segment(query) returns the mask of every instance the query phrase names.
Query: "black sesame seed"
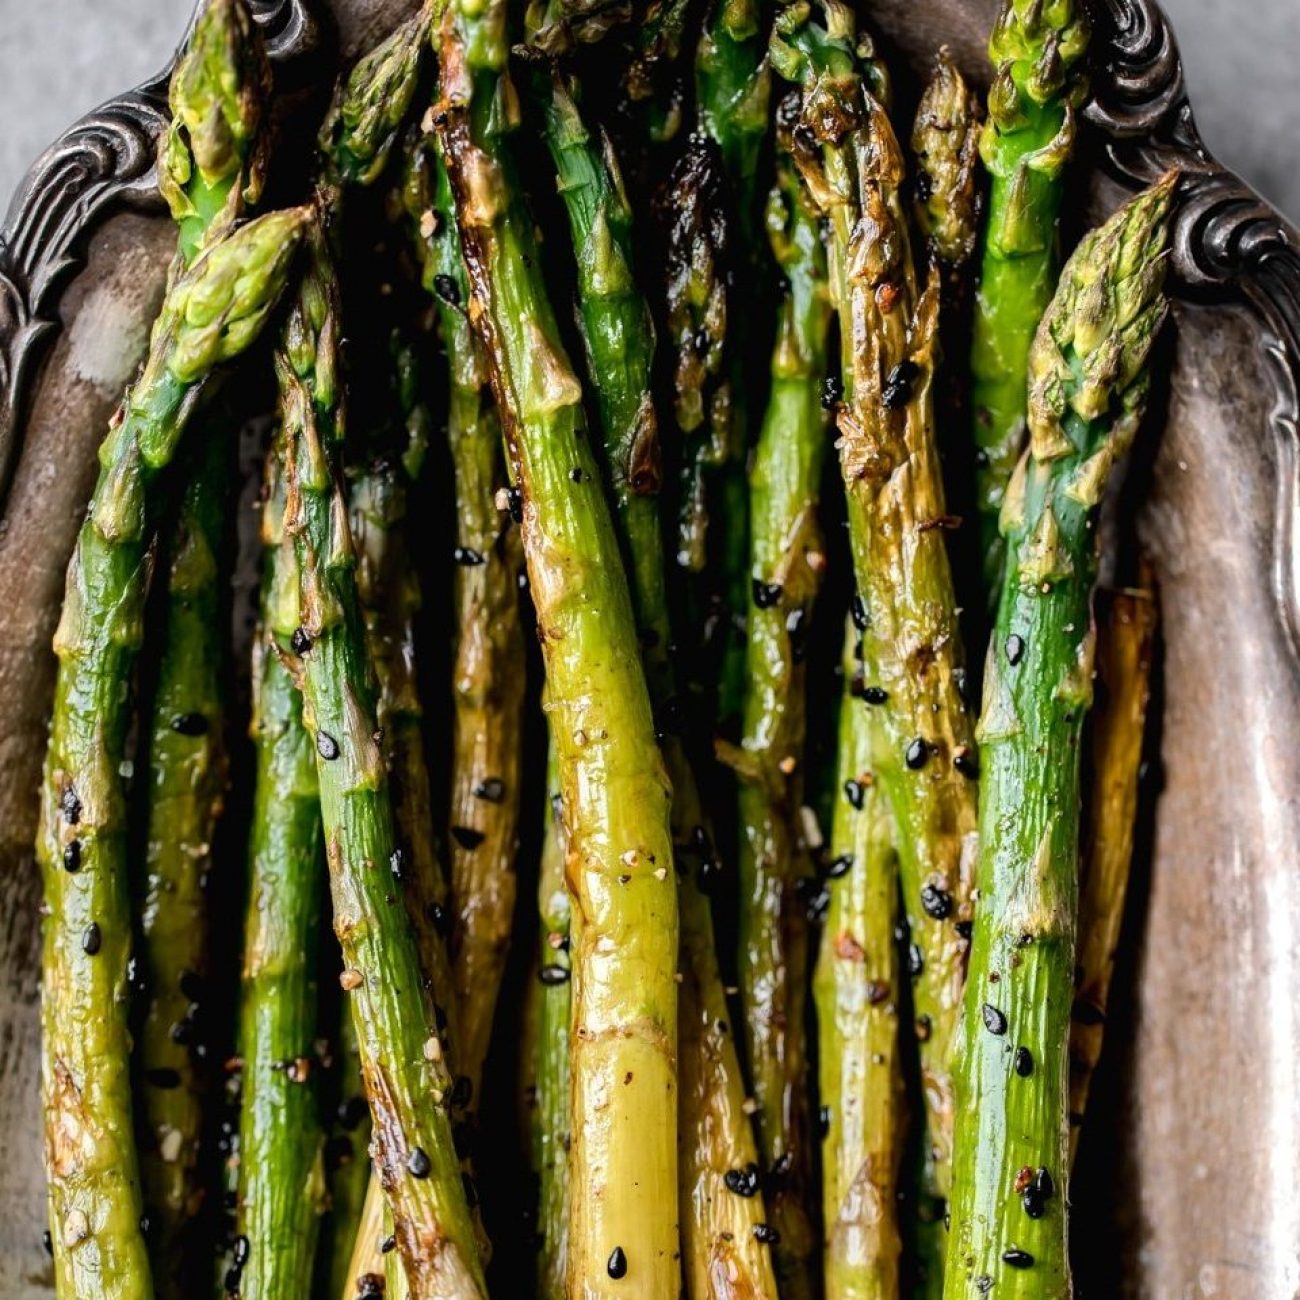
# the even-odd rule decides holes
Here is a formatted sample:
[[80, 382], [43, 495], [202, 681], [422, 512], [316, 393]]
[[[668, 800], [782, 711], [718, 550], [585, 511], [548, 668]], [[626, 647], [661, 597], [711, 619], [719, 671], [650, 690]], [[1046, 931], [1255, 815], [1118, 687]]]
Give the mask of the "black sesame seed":
[[754, 579], [752, 583], [752, 594], [754, 603], [758, 609], [769, 609], [778, 604], [783, 594], [783, 587], [777, 583], [765, 583], [758, 579]]
[[434, 278], [434, 287], [436, 292], [444, 301], [453, 306], [460, 305], [460, 289], [454, 278], [447, 274], [437, 274]]
[[860, 810], [864, 807], [865, 788], [861, 783], [853, 779], [847, 779], [843, 785], [843, 791], [846, 798], [855, 810]]
[[1050, 1198], [1055, 1194], [1055, 1185], [1049, 1170], [1045, 1167], [1040, 1167], [1035, 1175], [1033, 1186], [1043, 1197]]
[[927, 883], [921, 888], [920, 897], [922, 908], [927, 915], [933, 919], [940, 920], [946, 919], [951, 913], [953, 905], [951, 895], [943, 889], [931, 883]]
[[742, 1168], [730, 1169], [724, 1174], [724, 1183], [729, 1190], [742, 1197], [749, 1198], [754, 1197], [760, 1191], [760, 1176], [757, 1166], [751, 1162]]
[[487, 561], [483, 553], [473, 548], [457, 546], [453, 549], [453, 559], [456, 564], [465, 567], [474, 567], [482, 565]]
[[524, 510], [523, 509], [524, 500], [522, 491], [516, 487], [508, 487], [507, 492], [507, 505], [510, 516], [516, 524], [522, 523]]
[[616, 1246], [610, 1254], [607, 1261], [607, 1273], [614, 1280], [622, 1279], [626, 1275], [628, 1267], [627, 1258], [622, 1247]]
[[369, 1111], [365, 1097], [359, 1094], [355, 1094], [340, 1103], [337, 1109], [337, 1117], [340, 1124], [347, 1132], [355, 1131], [368, 1115]]
[[831, 899], [829, 890], [825, 884], [815, 878], [807, 878], [800, 881], [796, 888], [798, 896], [803, 903], [808, 920], [814, 923], [820, 923], [824, 921], [828, 913]]
[[907, 952], [907, 970], [910, 977], [915, 978], [921, 974], [924, 964], [923, 954], [920, 946], [914, 943], [909, 945]]
[[223, 1288], [227, 1294], [237, 1295], [239, 1290], [241, 1279], [241, 1272], [238, 1268], [232, 1267], [226, 1271], [223, 1281]]
[[969, 941], [973, 933], [973, 920], [965, 919], [967, 920], [960, 920], [954, 923], [954, 928], [957, 934], [963, 939]]
[[490, 777], [474, 786], [473, 795], [477, 798], [494, 803], [499, 803], [503, 800], [505, 791], [505, 784], [500, 778]]
[[1034, 1067], [1033, 1055], [1028, 1048], [1022, 1045], [1017, 1047], [1014, 1056], [1013, 1063], [1016, 1074], [1024, 1079], [1032, 1075]]
[[450, 1095], [450, 1103], [456, 1107], [465, 1107], [472, 1098], [473, 1086], [471, 1079], [467, 1076], [461, 1075], [455, 1079]]
[[42, 1241], [43, 1247], [48, 1254], [52, 1257], [53, 1253], [52, 1237], [51, 1233], [47, 1228], [42, 1235]]
[[1023, 1250], [1012, 1248], [1003, 1252], [1001, 1256], [1002, 1261], [1011, 1267], [1019, 1269], [1028, 1269], [1034, 1265], [1034, 1258], [1031, 1254]]
[[826, 876], [831, 879], [841, 878], [849, 872], [853, 866], [855, 859], [852, 853], [838, 856], [827, 864], [825, 871]]
[[888, 700], [888, 692], [883, 688], [877, 685], [864, 686], [862, 693], [862, 698], [867, 705], [877, 706], [885, 704]]
[[1008, 663], [1013, 667], [1018, 665], [1023, 658], [1025, 647], [1024, 639], [1017, 634], [1012, 634], [1007, 637], [1004, 649]]
[[328, 761], [336, 760], [340, 754], [340, 748], [336, 739], [328, 733], [318, 729], [316, 741], [318, 752], [322, 758]]
[[298, 627], [292, 634], [290, 640], [291, 648], [296, 655], [301, 656], [306, 654], [311, 649], [312, 639], [303, 627]]
[[64, 848], [62, 858], [64, 869], [71, 874], [79, 871], [81, 867], [82, 846], [80, 840], [71, 840]]
[[929, 746], [925, 740], [919, 737], [910, 742], [905, 752], [905, 761], [908, 768], [912, 770], [919, 770], [923, 768], [929, 756]]
[[250, 1252], [250, 1242], [246, 1235], [241, 1234], [235, 1238], [233, 1245], [233, 1261], [236, 1267], [241, 1269], [246, 1265]]
[[985, 1002], [982, 1007], [981, 1014], [984, 1025], [993, 1035], [1002, 1036], [1007, 1032], [1008, 1024], [1007, 1018], [1001, 1010]]
[[82, 933], [81, 945], [85, 955], [94, 956], [100, 951], [102, 944], [102, 935], [100, 927], [97, 922], [91, 922]]
[[173, 716], [169, 724], [171, 729], [178, 734], [190, 737], [198, 737], [207, 733], [209, 729], [209, 720], [205, 715], [199, 712], [190, 712]]
[[570, 470], [569, 475], [570, 480], [575, 483], [581, 483], [586, 480], [588, 476], [584, 470], [580, 467], [575, 467]]
[[758, 1223], [753, 1226], [752, 1232], [755, 1239], [762, 1244], [777, 1244], [780, 1239], [779, 1230], [765, 1223]]
[[868, 626], [869, 621], [865, 605], [859, 595], [855, 593], [851, 602], [851, 611], [853, 624], [858, 631], [864, 631]]
[[1046, 1211], [1045, 1199], [1031, 1186], [1023, 1192], [1021, 1199], [1022, 1207], [1027, 1217], [1033, 1220], [1041, 1219]]
[[422, 1148], [415, 1146], [411, 1151], [406, 1162], [406, 1166], [411, 1175], [418, 1179], [424, 1179], [428, 1177], [432, 1169], [432, 1164], [429, 1157]]
[[544, 985], [555, 986], [568, 982], [570, 978], [570, 969], [557, 964], [547, 964], [541, 966], [539, 972], [539, 979]]
[[396, 1247], [396, 1239], [394, 1234], [390, 1234], [381, 1241], [380, 1246], [381, 1253], [388, 1254], [392, 1252]]
[[479, 847], [485, 838], [485, 833], [474, 828], [462, 826], [452, 826], [451, 831], [452, 837], [461, 848], [467, 851], [472, 851]]

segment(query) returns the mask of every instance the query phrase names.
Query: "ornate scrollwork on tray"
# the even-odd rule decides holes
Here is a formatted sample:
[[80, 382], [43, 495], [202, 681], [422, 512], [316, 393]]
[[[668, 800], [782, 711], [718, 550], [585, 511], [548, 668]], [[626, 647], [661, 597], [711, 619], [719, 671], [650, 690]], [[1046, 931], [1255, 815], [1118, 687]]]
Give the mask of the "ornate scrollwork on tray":
[[[56, 321], [59, 297], [70, 276], [82, 265], [88, 236], [109, 212], [125, 206], [151, 206], [159, 202], [154, 170], [156, 140], [166, 120], [169, 67], [153, 79], [86, 115], [39, 157], [16, 194], [0, 231], [0, 505], [4, 502], [20, 445], [20, 425], [34, 371]], [[316, 29], [303, 0], [252, 0], [251, 9], [266, 32], [270, 56], [280, 64], [299, 57], [315, 45]]]
[[1088, 119], [1104, 133], [1107, 169], [1133, 188], [1150, 182], [1174, 166], [1185, 176], [1172, 242], [1173, 268], [1188, 298], [1247, 304], [1259, 315], [1276, 392], [1271, 420], [1278, 462], [1274, 547], [1275, 588], [1281, 620], [1300, 658], [1300, 408], [1300, 236], [1275, 210], [1210, 155], [1200, 139], [1186, 93], [1180, 56], [1171, 27], [1154, 0], [1097, 0], [1097, 48], [1109, 51], [1096, 71]]

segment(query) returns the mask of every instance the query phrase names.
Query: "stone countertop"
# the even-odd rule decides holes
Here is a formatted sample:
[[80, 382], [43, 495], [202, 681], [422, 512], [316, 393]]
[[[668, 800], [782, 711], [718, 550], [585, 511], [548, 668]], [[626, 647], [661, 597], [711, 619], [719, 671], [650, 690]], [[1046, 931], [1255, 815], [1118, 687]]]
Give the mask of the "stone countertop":
[[[0, 202], [6, 202], [34, 156], [72, 120], [115, 92], [140, 81], [163, 64], [183, 27], [193, 0], [0, 0], [0, 122]], [[1300, 221], [1300, 148], [1295, 144], [1300, 120], [1300, 77], [1295, 76], [1295, 0], [1254, 0], [1249, 4], [1226, 4], [1221, 0], [1164, 0], [1178, 32], [1200, 127], [1212, 151], [1296, 219]]]

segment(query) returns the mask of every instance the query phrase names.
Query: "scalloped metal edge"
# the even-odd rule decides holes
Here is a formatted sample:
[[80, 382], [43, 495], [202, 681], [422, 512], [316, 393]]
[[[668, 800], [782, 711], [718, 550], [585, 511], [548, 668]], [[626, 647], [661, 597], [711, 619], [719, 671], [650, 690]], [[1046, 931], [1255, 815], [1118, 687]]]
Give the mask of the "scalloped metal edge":
[[[88, 236], [111, 212], [125, 207], [147, 209], [160, 206], [155, 171], [156, 141], [167, 120], [167, 87], [176, 56], [167, 67], [141, 85], [114, 98], [81, 118], [37, 158], [12, 200], [0, 232], [0, 509], [2, 513], [22, 444], [21, 425], [31, 384], [57, 324], [57, 308], [64, 285], [83, 265]], [[250, 8], [265, 33], [269, 56], [277, 66], [299, 60], [317, 48], [318, 27], [303, 0], [250, 0]], [[197, 7], [186, 29], [186, 41], [197, 15]]]

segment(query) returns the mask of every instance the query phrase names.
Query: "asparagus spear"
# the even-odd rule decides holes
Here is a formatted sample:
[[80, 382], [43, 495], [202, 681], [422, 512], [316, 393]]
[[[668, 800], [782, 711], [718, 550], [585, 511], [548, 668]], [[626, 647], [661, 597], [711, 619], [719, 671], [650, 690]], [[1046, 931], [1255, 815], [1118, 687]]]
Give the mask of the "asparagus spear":
[[661, 474], [657, 419], [651, 388], [654, 336], [649, 311], [633, 277], [632, 218], [613, 149], [590, 135], [563, 80], [553, 73], [539, 89], [546, 138], [555, 164], [578, 264], [579, 311], [602, 437], [606, 478], [615, 505], [615, 524], [626, 558], [634, 610], [641, 633], [642, 661], [673, 794], [672, 829], [679, 875], [680, 948], [679, 1057], [679, 1177], [685, 1279], [688, 1297], [711, 1297], [720, 1275], [755, 1297], [776, 1294], [765, 1247], [753, 1230], [764, 1222], [763, 1201], [757, 1193], [754, 1140], [743, 1111], [743, 1087], [716, 956], [710, 909], [697, 880], [701, 866], [698, 839], [705, 825], [695, 778], [679, 736], [680, 704], [670, 650], [674, 640], [670, 626], [658, 502]]
[[997, 525], [1002, 497], [1023, 445], [1026, 425], [1025, 393], [1031, 340], [1054, 289], [1058, 248], [1058, 222], [1064, 187], [1064, 170], [1073, 149], [1076, 128], [1074, 110], [1085, 91], [1082, 63], [1090, 37], [1086, 16], [1077, 0], [1002, 0], [989, 42], [989, 55], [997, 73], [988, 97], [988, 120], [981, 139], [980, 154], [992, 179], [989, 209], [980, 251], [981, 262], [971, 350], [973, 429], [978, 456], [977, 501], [987, 590], [992, 603], [998, 590], [1004, 550]]
[[535, 1160], [539, 1176], [538, 1256], [537, 1285], [539, 1300], [565, 1300], [567, 1292], [569, 1190], [571, 974], [570, 900], [565, 881], [566, 844], [555, 745], [551, 744], [548, 755], [546, 815], [538, 887], [538, 903], [541, 929], [538, 977], [542, 989], [536, 1056]]
[[[181, 1234], [203, 1201], [198, 1165], [206, 1077], [194, 1049], [208, 963], [205, 881], [226, 785], [223, 715], [220, 556], [230, 484], [231, 448], [210, 411], [208, 437], [165, 543], [159, 570], [161, 645], [151, 699], [144, 710], [142, 768], [150, 775], [144, 792], [139, 961], [148, 991], [135, 1053], [146, 1137], [140, 1153], [144, 1198], [151, 1219], [156, 1288], [173, 1296], [184, 1286], [185, 1244]], [[270, 75], [260, 36], [242, 0], [213, 0], [202, 12], [170, 85], [172, 124], [163, 138], [159, 173], [179, 228], [178, 266], [188, 266], [214, 233], [229, 225], [260, 187], [260, 126]]]
[[[840, 463], [846, 491], [864, 662], [864, 706], [879, 711], [884, 739], [874, 769], [894, 814], [905, 915], [915, 951], [914, 1005], [920, 1050], [926, 1123], [920, 1217], [924, 1223], [941, 1223], [949, 1179], [953, 1107], [950, 1055], [958, 1018], [967, 944], [961, 932], [970, 917], [970, 868], [976, 814], [974, 745], [961, 689], [964, 679], [956, 606], [943, 533], [948, 524], [934, 432], [933, 397], [938, 300], [936, 276], [918, 297], [900, 194], [904, 165], [886, 111], [866, 83], [884, 81], [877, 67], [859, 65], [851, 12], [837, 3], [825, 4], [825, 26], [813, 23], [805, 6], [796, 5], [782, 14], [772, 52], [779, 71], [804, 85], [803, 120], [795, 135], [797, 160], [832, 229], [832, 283], [840, 316], [844, 397], [838, 413]], [[942, 1258], [941, 1242], [922, 1246], [922, 1267], [934, 1282]]]
[[1132, 857], [1138, 789], [1157, 617], [1156, 603], [1150, 590], [1139, 589], [1105, 592], [1097, 607], [1096, 673], [1103, 689], [1092, 716], [1090, 769], [1091, 777], [1080, 884], [1074, 1011], [1070, 1031], [1070, 1081], [1071, 1161], [1075, 1152], [1093, 1073], [1100, 1057], [1109, 990], [1120, 933]]
[[828, 905], [814, 979], [818, 1021], [818, 1058], [823, 1130], [822, 1160], [826, 1295], [833, 1300], [888, 1300], [899, 1295], [900, 1232], [897, 1211], [897, 1181], [903, 1142], [904, 1105], [898, 1014], [902, 975], [895, 932], [898, 910], [897, 859], [891, 813], [872, 772], [883, 734], [878, 716], [863, 706], [861, 667], [856, 661], [856, 633], [849, 629], [845, 659], [846, 690], [839, 723], [838, 773], [841, 787], [853, 795], [835, 803], [829, 854]]
[[967, 1297], [973, 1286], [1000, 1296], [1066, 1296], [1071, 1292], [1066, 1252], [1067, 1049], [1073, 989], [1081, 730], [1090, 703], [1094, 640], [1089, 606], [1096, 565], [1094, 515], [1112, 469], [1136, 433], [1149, 385], [1146, 361], [1167, 309], [1162, 291], [1167, 223], [1177, 177], [1171, 176], [1137, 198], [1078, 246], [1038, 332], [1030, 358], [1030, 445], [1005, 494], [1002, 517], [1009, 558], [987, 664], [980, 732], [984, 771], [980, 811], [980, 897], [965, 1005], [946, 1296]]
[[298, 568], [300, 625], [280, 652], [288, 656], [303, 694], [303, 721], [314, 742], [336, 935], [343, 950], [342, 986], [348, 994], [358, 1036], [362, 1074], [373, 1120], [372, 1155], [394, 1219], [398, 1246], [415, 1296], [481, 1296], [485, 1289], [473, 1223], [453, 1141], [450, 1114], [452, 1088], [415, 939], [391, 878], [404, 870], [404, 853], [395, 836], [388, 778], [377, 742], [376, 683], [355, 582], [356, 555], [339, 484], [338, 458], [342, 427], [336, 352], [339, 336], [337, 292], [322, 221], [309, 230], [310, 265], [276, 359], [285, 452], [286, 505], [284, 527], [294, 543]]
[[465, 261], [479, 310], [474, 319], [487, 356], [509, 453], [528, 572], [539, 625], [569, 843], [567, 869], [574, 903], [572, 1083], [569, 1290], [578, 1295], [673, 1294], [678, 1284], [675, 1190], [677, 912], [667, 787], [639, 658], [632, 608], [610, 513], [599, 486], [597, 463], [585, 436], [580, 386], [567, 358], [543, 284], [535, 236], [499, 136], [517, 121], [517, 101], [506, 72], [506, 6], [455, 0], [442, 23], [443, 100], [435, 117], [455, 196]]
[[125, 989], [131, 932], [121, 767], [129, 718], [128, 683], [139, 652], [148, 542], [166, 494], [157, 490], [158, 477], [173, 458], [203, 382], [215, 367], [239, 354], [254, 340], [285, 284], [304, 220], [301, 210], [273, 213], [223, 234], [189, 269], [173, 279], [153, 330], [148, 357], [100, 449], [100, 475], [69, 566], [63, 612], [53, 645], [59, 662], [37, 846], [48, 908], [43, 949], [43, 1092], [56, 1283], [61, 1296], [135, 1297], [151, 1294], [150, 1271], [139, 1222], [142, 1208], [132, 1123]]
[[268, 459], [266, 500], [262, 513], [263, 571], [261, 625], [255, 638], [252, 671], [254, 708], [250, 728], [256, 759], [242, 978], [239, 1043], [243, 1062], [240, 1106], [236, 1238], [240, 1243], [227, 1276], [241, 1296], [254, 1300], [292, 1295], [311, 1274], [320, 1219], [326, 1207], [323, 1137], [314, 1077], [314, 1041], [320, 1024], [316, 982], [318, 919], [324, 895], [323, 849], [318, 786], [311, 742], [303, 725], [301, 702], [288, 667], [276, 651], [300, 626], [294, 541], [283, 532], [286, 489], [281, 467], [283, 445], [276, 445]]
[[521, 564], [518, 536], [496, 498], [505, 485], [499, 422], [487, 391], [487, 368], [466, 315], [469, 292], [455, 226], [454, 204], [445, 171], [428, 142], [416, 142], [410, 152], [404, 200], [417, 228], [425, 288], [434, 296], [447, 363], [449, 387], [448, 440], [452, 451], [457, 519], [455, 597], [457, 635], [453, 680], [454, 719], [450, 835], [455, 922], [452, 937], [453, 977], [459, 1016], [457, 1051], [459, 1066], [478, 1095], [509, 945], [515, 905], [523, 695], [523, 642], [519, 611], [518, 580]]
[[741, 752], [732, 759], [739, 777], [739, 965], [749, 1067], [758, 1106], [757, 1119], [763, 1162], [773, 1172], [768, 1193], [770, 1219], [781, 1235], [776, 1247], [777, 1272], [783, 1297], [813, 1293], [818, 1243], [805, 1209], [812, 1192], [812, 1145], [805, 1038], [808, 937], [800, 889], [810, 872], [798, 822], [802, 803], [806, 635], [825, 562], [817, 515], [817, 500], [830, 424], [824, 404], [830, 312], [825, 253], [818, 218], [788, 157], [790, 117], [798, 112], [797, 95], [779, 109], [777, 183], [768, 202], [767, 223], [775, 260], [789, 287], [780, 308], [769, 399], [750, 474], [750, 590]]

